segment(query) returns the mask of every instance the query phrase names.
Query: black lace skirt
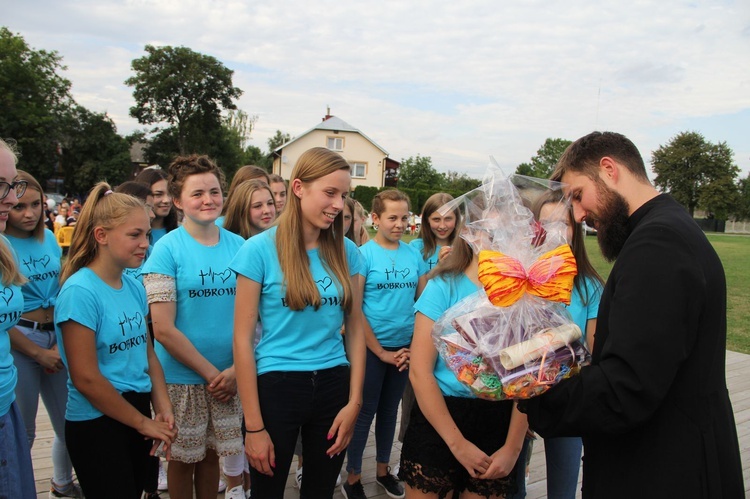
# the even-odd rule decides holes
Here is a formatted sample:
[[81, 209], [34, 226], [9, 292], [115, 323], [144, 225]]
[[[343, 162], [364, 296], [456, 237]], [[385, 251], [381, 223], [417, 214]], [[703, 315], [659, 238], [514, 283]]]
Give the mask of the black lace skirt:
[[[426, 419], [419, 408], [418, 404], [414, 404], [403, 442], [400, 465], [399, 478], [411, 487], [427, 493], [437, 493], [440, 498], [445, 498], [453, 489], [455, 498], [464, 490], [486, 497], [504, 497], [517, 491], [515, 468], [507, 477], [491, 480], [472, 478], [451, 452], [447, 445]], [[490, 401], [479, 399], [456, 397], [445, 397], [446, 404], [455, 423], [466, 439], [472, 442], [486, 454], [491, 455], [503, 445], [508, 431], [513, 405], [512, 401]]]

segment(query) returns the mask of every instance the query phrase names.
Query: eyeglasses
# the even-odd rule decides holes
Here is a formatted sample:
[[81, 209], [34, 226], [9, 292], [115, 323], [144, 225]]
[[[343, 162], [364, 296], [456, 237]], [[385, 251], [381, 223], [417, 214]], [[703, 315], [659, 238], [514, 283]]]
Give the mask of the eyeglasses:
[[11, 183], [5, 182], [0, 181], [0, 200], [6, 198], [10, 192], [11, 189], [13, 189], [17, 198], [21, 198], [25, 193], [27, 188], [28, 182], [24, 180], [20, 181], [15, 181]]

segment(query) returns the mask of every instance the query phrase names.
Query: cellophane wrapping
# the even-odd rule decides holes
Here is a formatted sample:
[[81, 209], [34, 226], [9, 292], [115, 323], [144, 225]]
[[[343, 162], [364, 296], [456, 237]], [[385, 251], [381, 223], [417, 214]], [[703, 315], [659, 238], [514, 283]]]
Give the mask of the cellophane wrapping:
[[[581, 367], [589, 363], [590, 356], [581, 337], [582, 333], [565, 308], [570, 299], [575, 263], [567, 241], [568, 225], [565, 221], [569, 207], [558, 183], [516, 175], [506, 176], [496, 169], [490, 169], [480, 187], [456, 199], [439, 210], [443, 215], [459, 206], [463, 220], [460, 235], [480, 257], [479, 274], [485, 288], [455, 304], [436, 321], [432, 332], [433, 340], [442, 359], [460, 381], [479, 397], [492, 400], [526, 399], [543, 393], [563, 379], [578, 373]], [[550, 222], [537, 222], [532, 209], [542, 198], [555, 200], [554, 210], [561, 214]]]

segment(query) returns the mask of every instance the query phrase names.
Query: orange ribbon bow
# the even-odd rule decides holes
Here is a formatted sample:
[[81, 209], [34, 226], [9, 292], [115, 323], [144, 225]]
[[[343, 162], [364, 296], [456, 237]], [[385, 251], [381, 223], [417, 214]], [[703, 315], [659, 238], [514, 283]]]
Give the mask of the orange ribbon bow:
[[504, 307], [512, 305], [526, 292], [547, 300], [561, 302], [569, 305], [574, 280], [577, 270], [575, 258], [569, 246], [565, 244], [545, 253], [531, 265], [527, 272], [517, 259], [496, 251], [484, 250], [480, 251], [478, 276], [485, 289], [487, 296], [493, 305]]

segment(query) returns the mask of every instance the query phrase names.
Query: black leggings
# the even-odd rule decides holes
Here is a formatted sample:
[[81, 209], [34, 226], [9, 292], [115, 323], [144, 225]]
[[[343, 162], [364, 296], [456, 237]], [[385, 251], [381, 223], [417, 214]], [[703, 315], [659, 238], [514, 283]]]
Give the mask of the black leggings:
[[[149, 453], [153, 441], [145, 438], [135, 430], [107, 416], [102, 416], [93, 420], [65, 422], [65, 434], [68, 451], [84, 494], [89, 499], [139, 499], [146, 483], [149, 472]], [[127, 401], [147, 417], [151, 417], [150, 401], [151, 393], [126, 392], [122, 394]]]

